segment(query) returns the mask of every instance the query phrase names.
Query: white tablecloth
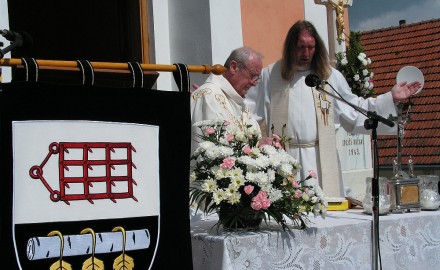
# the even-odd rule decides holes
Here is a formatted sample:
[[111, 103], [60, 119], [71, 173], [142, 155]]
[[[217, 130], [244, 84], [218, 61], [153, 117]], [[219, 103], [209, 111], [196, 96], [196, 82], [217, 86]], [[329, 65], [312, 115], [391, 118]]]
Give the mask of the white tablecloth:
[[[263, 225], [260, 231], [254, 232], [224, 232], [213, 227], [217, 221], [215, 217], [191, 222], [192, 249], [194, 269], [212, 270], [219, 269], [311, 269], [315, 270], [326, 269], [341, 269], [372, 270], [372, 257], [371, 230], [372, 216], [365, 214], [358, 210], [328, 212], [326, 219], [310, 217], [313, 223], [305, 230], [294, 229], [290, 231], [284, 231], [277, 224]], [[415, 211], [406, 213], [394, 213], [379, 217], [380, 251], [380, 261], [384, 270], [393, 269], [440, 269], [440, 211]]]

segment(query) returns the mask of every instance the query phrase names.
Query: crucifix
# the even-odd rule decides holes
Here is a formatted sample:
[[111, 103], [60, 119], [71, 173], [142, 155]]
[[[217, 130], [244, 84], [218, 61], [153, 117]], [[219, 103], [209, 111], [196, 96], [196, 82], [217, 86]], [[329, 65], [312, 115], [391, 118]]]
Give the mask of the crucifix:
[[334, 9], [336, 13], [336, 17], [335, 21], [336, 23], [337, 39], [340, 44], [343, 39], [343, 36], [345, 28], [344, 23], [344, 10], [348, 3], [348, 0], [329, 0], [329, 2], [332, 6]]

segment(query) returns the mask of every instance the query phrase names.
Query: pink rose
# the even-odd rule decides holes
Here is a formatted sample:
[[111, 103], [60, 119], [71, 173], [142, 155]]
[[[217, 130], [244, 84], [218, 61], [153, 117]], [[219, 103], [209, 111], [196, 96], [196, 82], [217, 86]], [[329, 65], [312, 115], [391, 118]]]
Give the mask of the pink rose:
[[298, 181], [294, 180], [292, 183], [292, 187], [297, 188], [299, 187], [299, 185]]
[[260, 192], [256, 195], [261, 199], [263, 199], [267, 198], [267, 193], [264, 191], [258, 191]]
[[294, 195], [296, 199], [297, 198], [299, 198], [303, 195], [302, 194], [301, 190], [296, 190]]
[[245, 145], [242, 149], [243, 152], [248, 155], [251, 153], [251, 149], [249, 145]]
[[234, 138], [234, 136], [230, 134], [229, 133], [226, 137], [227, 142], [228, 141], [232, 141]]
[[213, 134], [215, 133], [215, 129], [211, 127], [208, 127], [205, 131], [208, 135]]
[[258, 147], [261, 147], [265, 145], [272, 145], [273, 139], [272, 137], [265, 137], [261, 139], [260, 139], [258, 143]]
[[269, 199], [267, 197], [267, 193], [263, 191], [260, 191], [256, 196], [252, 198], [251, 207], [256, 210], [266, 209], [270, 207], [271, 203]]
[[235, 164], [235, 159], [231, 158], [232, 157], [228, 157], [224, 159], [223, 158], [223, 163], [219, 166], [223, 169], [231, 169]]
[[312, 178], [317, 179], [317, 175], [316, 171], [312, 170], [311, 171], [310, 169], [309, 174]]
[[262, 205], [260, 201], [256, 201], [252, 200], [251, 204], [251, 208], [255, 210], [257, 210], [257, 211], [262, 209]]
[[248, 195], [252, 193], [254, 189], [254, 186], [250, 185], [246, 185], [244, 188], [244, 192]]
[[265, 209], [269, 208], [271, 204], [270, 200], [266, 198], [267, 199], [262, 200], [262, 208]]

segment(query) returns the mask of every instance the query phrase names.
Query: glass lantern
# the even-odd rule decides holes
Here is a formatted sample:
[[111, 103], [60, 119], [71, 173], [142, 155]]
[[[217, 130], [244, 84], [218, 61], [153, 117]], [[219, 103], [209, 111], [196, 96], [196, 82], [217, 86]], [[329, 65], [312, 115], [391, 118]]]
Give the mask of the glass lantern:
[[440, 196], [438, 192], [438, 190], [439, 176], [435, 175], [419, 175], [418, 177], [420, 180], [420, 201], [421, 209], [424, 210], [436, 210], [439, 208], [440, 204]]
[[[388, 192], [388, 187], [387, 178], [385, 177], [379, 177], [379, 215], [386, 215], [389, 213], [391, 204], [390, 200], [390, 196]], [[366, 180], [366, 194], [364, 200], [363, 198], [363, 203], [364, 213], [369, 214], [373, 213], [372, 212], [372, 208], [373, 204], [372, 199], [372, 182], [373, 178], [371, 177], [367, 177]]]

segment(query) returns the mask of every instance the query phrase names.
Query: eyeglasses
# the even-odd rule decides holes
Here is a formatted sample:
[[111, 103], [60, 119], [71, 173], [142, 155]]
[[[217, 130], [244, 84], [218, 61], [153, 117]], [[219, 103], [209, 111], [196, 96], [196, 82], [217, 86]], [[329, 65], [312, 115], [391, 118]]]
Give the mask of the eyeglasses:
[[260, 75], [253, 72], [248, 69], [245, 65], [240, 63], [244, 70], [246, 70], [250, 77], [251, 81], [252, 81], [256, 82], [260, 80], [261, 76]]

